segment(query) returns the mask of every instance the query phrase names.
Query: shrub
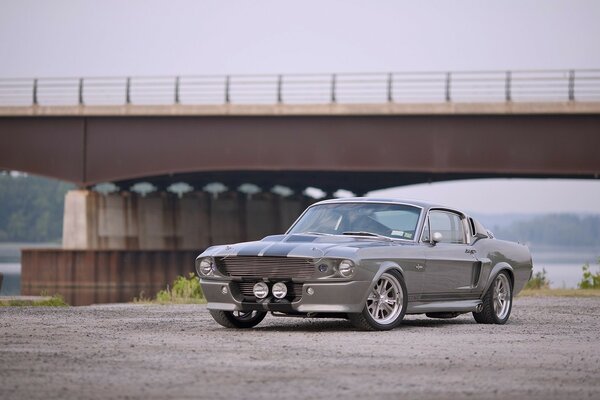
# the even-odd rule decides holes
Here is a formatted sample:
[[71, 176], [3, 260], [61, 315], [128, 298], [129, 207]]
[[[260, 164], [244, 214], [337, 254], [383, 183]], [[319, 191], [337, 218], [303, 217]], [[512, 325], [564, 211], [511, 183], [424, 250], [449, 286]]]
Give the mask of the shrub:
[[161, 290], [156, 296], [156, 301], [160, 303], [201, 303], [205, 302], [204, 297], [199, 282], [194, 273], [190, 273], [187, 278], [183, 276], [178, 276], [174, 282], [171, 288], [167, 287], [165, 290]]
[[532, 277], [526, 284], [525, 289], [548, 289], [551, 283], [547, 277], [547, 273], [545, 269], [540, 272], [536, 272]]
[[[595, 273], [591, 272], [589, 263], [587, 263], [582, 267], [583, 275], [582, 280], [578, 284], [579, 289], [600, 289], [600, 270]], [[597, 262], [600, 264], [600, 257]]]

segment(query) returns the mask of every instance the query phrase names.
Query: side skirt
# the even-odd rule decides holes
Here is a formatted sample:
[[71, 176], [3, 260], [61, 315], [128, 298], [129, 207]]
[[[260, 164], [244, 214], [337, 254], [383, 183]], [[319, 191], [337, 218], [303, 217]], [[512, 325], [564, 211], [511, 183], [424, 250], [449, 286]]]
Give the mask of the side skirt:
[[427, 302], [409, 302], [407, 309], [407, 314], [417, 314], [435, 312], [470, 312], [477, 311], [481, 306], [483, 302], [479, 299], [472, 299], [470, 300], [437, 301]]

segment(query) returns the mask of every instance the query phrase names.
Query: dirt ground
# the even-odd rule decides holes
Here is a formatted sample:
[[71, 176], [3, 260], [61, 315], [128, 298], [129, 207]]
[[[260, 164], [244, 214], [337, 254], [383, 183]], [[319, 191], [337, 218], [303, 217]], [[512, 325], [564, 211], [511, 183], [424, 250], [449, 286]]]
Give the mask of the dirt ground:
[[91, 398], [264, 399], [279, 398], [317, 399], [326, 398], [355, 399], [476, 399], [514, 398], [543, 399], [600, 399], [600, 298], [524, 298], [516, 300], [510, 322], [506, 326], [478, 325], [469, 314], [452, 320], [435, 320], [420, 316], [408, 316], [402, 326], [390, 332], [356, 332], [347, 321], [267, 317], [257, 328], [242, 331], [225, 329], [214, 323], [203, 305], [164, 306], [127, 304], [60, 308], [0, 307], [0, 399]]

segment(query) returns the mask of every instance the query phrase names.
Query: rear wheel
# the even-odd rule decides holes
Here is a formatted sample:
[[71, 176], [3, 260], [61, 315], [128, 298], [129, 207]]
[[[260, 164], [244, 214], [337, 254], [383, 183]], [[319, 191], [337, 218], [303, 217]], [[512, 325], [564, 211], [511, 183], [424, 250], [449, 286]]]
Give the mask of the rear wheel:
[[510, 316], [512, 305], [512, 286], [510, 277], [506, 271], [501, 271], [495, 278], [492, 284], [486, 293], [483, 298], [483, 307], [481, 312], [473, 312], [473, 316], [478, 323], [493, 324], [505, 324]]
[[209, 310], [210, 313], [214, 320], [221, 325], [228, 328], [236, 328], [238, 329], [251, 328], [259, 324], [266, 316], [266, 312], [254, 311], [242, 312], [244, 311], [237, 311], [233, 312], [218, 310]]
[[348, 314], [349, 319], [356, 328], [364, 330], [388, 330], [392, 329], [400, 324], [406, 312], [408, 298], [406, 294], [407, 292], [403, 277], [397, 272], [392, 271], [383, 273], [369, 293], [364, 309], [361, 313], [356, 313]]

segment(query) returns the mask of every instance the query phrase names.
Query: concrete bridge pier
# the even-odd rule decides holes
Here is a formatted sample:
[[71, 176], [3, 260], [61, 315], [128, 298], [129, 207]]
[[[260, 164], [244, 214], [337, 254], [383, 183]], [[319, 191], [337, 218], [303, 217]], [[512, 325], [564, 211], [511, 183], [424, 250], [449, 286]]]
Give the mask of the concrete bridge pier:
[[104, 195], [91, 190], [73, 190], [66, 193], [62, 249], [29, 249], [22, 252], [22, 291], [23, 295], [60, 294], [71, 304], [78, 305], [97, 303], [129, 301], [141, 295], [152, 297], [178, 276], [194, 271], [194, 258], [209, 245], [260, 239], [266, 235], [284, 232], [313, 199], [304, 196], [284, 197], [271, 193], [259, 193], [252, 196], [237, 192], [228, 192], [215, 196], [205, 192], [191, 192], [179, 197], [171, 193], [157, 192], [144, 196], [129, 191]]

